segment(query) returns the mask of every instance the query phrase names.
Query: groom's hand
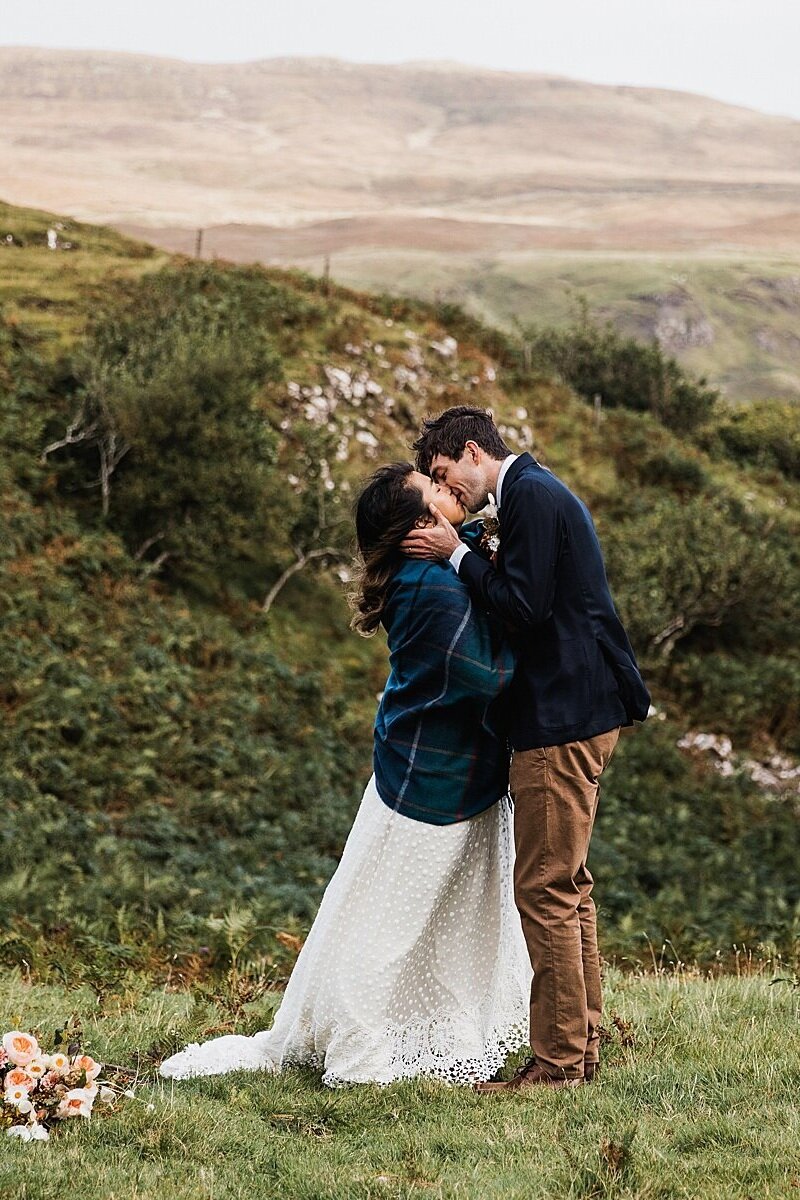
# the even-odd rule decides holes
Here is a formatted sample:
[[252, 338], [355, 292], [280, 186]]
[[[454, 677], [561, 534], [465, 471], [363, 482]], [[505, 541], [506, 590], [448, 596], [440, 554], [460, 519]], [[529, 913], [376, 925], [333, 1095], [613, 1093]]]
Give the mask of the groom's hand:
[[430, 559], [447, 559], [461, 542], [456, 530], [432, 502], [428, 507], [435, 520], [435, 525], [413, 529], [401, 544], [402, 551], [411, 558]]

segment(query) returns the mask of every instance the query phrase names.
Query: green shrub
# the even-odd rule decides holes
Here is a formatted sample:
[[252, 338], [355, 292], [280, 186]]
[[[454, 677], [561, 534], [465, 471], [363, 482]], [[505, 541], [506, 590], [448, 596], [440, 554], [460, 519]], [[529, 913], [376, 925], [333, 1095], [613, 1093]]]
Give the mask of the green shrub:
[[532, 368], [539, 371], [554, 372], [591, 403], [598, 396], [604, 406], [627, 408], [651, 413], [667, 426], [679, 433], [691, 431], [708, 418], [715, 406], [718, 394], [702, 379], [695, 381], [687, 376], [674, 358], [666, 356], [657, 343], [646, 344], [620, 333], [611, 322], [600, 326], [591, 321], [584, 305], [571, 326], [565, 329], [537, 326], [524, 330], [522, 334]]
[[688, 757], [675, 746], [681, 732], [673, 723], [651, 720], [630, 736], [625, 734], [604, 779], [589, 864], [595, 877], [601, 934], [606, 953], [629, 954], [636, 940], [646, 954], [645, 934], [658, 948], [665, 939], [674, 945], [673, 957], [712, 959], [717, 950], [769, 941], [793, 958], [800, 924], [800, 826], [797, 799], [762, 793], [744, 777], [723, 778], [709, 763]]
[[800, 405], [791, 402], [772, 400], [759, 400], [739, 408], [725, 410], [716, 421], [702, 431], [701, 441], [710, 449], [723, 453], [735, 461], [744, 465], [760, 468], [776, 469], [794, 481], [800, 479]]

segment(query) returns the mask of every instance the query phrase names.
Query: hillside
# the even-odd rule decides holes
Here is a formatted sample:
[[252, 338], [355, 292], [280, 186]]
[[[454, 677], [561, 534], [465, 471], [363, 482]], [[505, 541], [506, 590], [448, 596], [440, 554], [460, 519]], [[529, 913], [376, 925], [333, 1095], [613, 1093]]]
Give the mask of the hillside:
[[318, 275], [329, 257], [332, 276], [346, 285], [454, 300], [482, 318], [509, 329], [547, 308], [558, 320], [576, 290], [627, 329], [655, 338], [690, 369], [707, 375], [734, 400], [800, 396], [800, 344], [794, 331], [800, 312], [800, 123], [682, 93], [590, 84], [554, 77], [483, 70], [450, 64], [358, 65], [332, 60], [277, 60], [217, 65], [99, 52], [0, 48], [0, 99], [6, 119], [0, 134], [6, 200], [58, 209], [78, 218], [104, 221], [170, 250], [193, 253], [197, 228], [204, 228], [204, 255], [301, 267]]
[[[605, 952], [636, 959], [667, 937], [682, 957], [760, 941], [792, 953], [796, 888], [800, 670], [796, 632], [800, 455], [794, 408], [768, 403], [742, 413], [708, 405], [688, 380], [666, 392], [667, 408], [623, 390], [598, 413], [511, 339], [450, 307], [353, 292], [298, 273], [171, 259], [105, 229], [3, 204], [0, 221], [13, 239], [0, 248], [0, 479], [3, 495], [0, 600], [0, 786], [6, 799], [0, 834], [15, 855], [0, 891], [1, 956], [48, 970], [123, 974], [128, 963], [168, 960], [195, 974], [246, 944], [279, 973], [287, 955], [286, 929], [301, 929], [312, 915], [368, 776], [375, 699], [385, 680], [385, 646], [349, 633], [346, 601], [352, 543], [350, 505], [359, 483], [378, 461], [404, 456], [424, 413], [463, 401], [491, 406], [511, 446], [532, 449], [590, 504], [604, 545], [612, 586], [655, 695], [659, 715], [625, 740], [608, 775], [593, 861], [603, 898]], [[46, 229], [57, 228], [63, 250], [47, 250]]]
[[199, 225], [228, 221], [289, 225], [335, 217], [447, 216], [475, 221], [545, 229], [544, 245], [562, 245], [558, 231], [593, 229], [640, 231], [635, 245], [649, 246], [670, 235], [679, 244], [701, 231], [723, 238], [749, 223], [771, 228], [774, 247], [785, 237], [795, 247], [800, 206], [800, 123], [677, 92], [587, 84], [562, 78], [491, 71], [448, 64], [358, 65], [332, 60], [269, 60], [240, 64], [200, 64], [123, 54], [6, 48], [0, 51], [0, 94], [5, 112], [3, 154], [12, 183], [9, 199], [59, 200], [60, 209], [97, 219], [177, 219]]

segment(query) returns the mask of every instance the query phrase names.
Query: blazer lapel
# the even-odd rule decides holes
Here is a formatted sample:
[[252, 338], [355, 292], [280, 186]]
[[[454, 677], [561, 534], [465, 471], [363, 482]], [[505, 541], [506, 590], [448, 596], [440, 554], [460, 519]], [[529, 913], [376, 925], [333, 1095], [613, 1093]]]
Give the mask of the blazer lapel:
[[503, 514], [504, 508], [503, 497], [506, 497], [509, 488], [523, 469], [527, 466], [532, 465], [536, 465], [536, 460], [527, 452], [523, 452], [511, 465], [506, 472], [503, 480], [502, 487], [501, 505], [498, 510], [498, 517], [501, 527], [503, 520]]

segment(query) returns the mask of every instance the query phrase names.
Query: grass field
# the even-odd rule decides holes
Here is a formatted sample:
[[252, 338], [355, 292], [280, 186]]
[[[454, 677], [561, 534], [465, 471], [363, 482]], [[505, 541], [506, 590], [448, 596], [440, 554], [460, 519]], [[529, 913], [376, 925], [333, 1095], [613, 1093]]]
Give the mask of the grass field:
[[35, 1031], [49, 1047], [53, 1031], [71, 1016], [82, 1024], [84, 1047], [99, 1059], [136, 1068], [135, 1096], [115, 1113], [65, 1125], [45, 1145], [8, 1139], [0, 1168], [0, 1194], [26, 1200], [144, 1200], [165, 1195], [175, 1200], [291, 1197], [300, 1200], [435, 1198], [702, 1198], [709, 1200], [792, 1197], [800, 1192], [800, 991], [766, 969], [751, 975], [705, 978], [689, 973], [632, 976], [609, 970], [606, 985], [606, 1040], [603, 1078], [586, 1088], [497, 1098], [425, 1082], [330, 1092], [311, 1071], [276, 1076], [248, 1071], [178, 1083], [157, 1077], [157, 1062], [175, 1047], [224, 1032], [251, 1033], [269, 1024], [277, 994], [257, 978], [176, 991], [139, 975], [112, 993], [30, 981], [16, 968], [0, 981], [0, 1024]]

